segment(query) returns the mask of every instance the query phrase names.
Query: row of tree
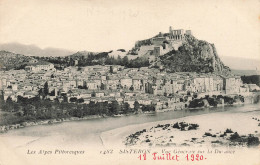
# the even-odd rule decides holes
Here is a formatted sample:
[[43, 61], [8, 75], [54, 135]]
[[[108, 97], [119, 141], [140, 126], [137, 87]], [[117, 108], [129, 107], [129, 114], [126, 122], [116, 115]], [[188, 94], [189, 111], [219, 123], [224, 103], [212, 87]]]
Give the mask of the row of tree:
[[119, 55], [117, 58], [112, 57], [108, 57], [105, 62], [106, 65], [119, 65], [124, 66], [129, 68], [133, 68], [148, 67], [149, 65], [149, 60], [145, 58], [141, 58], [137, 57], [138, 58], [129, 60], [127, 56], [124, 56], [122, 59]]
[[241, 95], [232, 97], [219, 95], [218, 96], [214, 95], [211, 97], [209, 97], [208, 95], [203, 98], [196, 98], [191, 101], [190, 100], [189, 108], [194, 108], [201, 107], [205, 106], [205, 102], [202, 100], [207, 100], [208, 104], [211, 106], [215, 107], [219, 104], [222, 104], [222, 100], [223, 100], [225, 104], [229, 104], [231, 105], [236, 102], [244, 102], [244, 97], [242, 96]]
[[250, 84], [255, 84], [259, 86], [260, 86], [260, 75], [253, 75], [249, 76], [241, 76], [241, 81], [242, 79], [243, 83]]
[[[72, 103], [62, 102], [58, 102], [58, 100], [52, 101], [45, 99], [40, 99], [40, 97], [36, 97], [28, 99], [29, 98], [25, 98], [18, 96], [17, 102], [11, 101], [13, 100], [9, 97], [5, 102], [1, 96], [0, 107], [3, 111], [10, 112], [15, 115], [12, 120], [21, 122], [25, 121], [29, 121], [47, 119], [52, 119], [72, 117], [82, 117], [91, 115], [110, 116], [120, 114], [124, 114], [133, 113], [139, 111], [141, 108], [140, 104], [136, 101], [134, 104], [134, 108], [130, 108], [130, 106], [127, 102], [119, 104], [116, 100], [111, 102], [96, 102], [96, 103], [92, 101], [88, 104], [80, 104], [80, 99]], [[150, 111], [155, 109], [151, 104], [147, 106], [142, 106], [143, 111]], [[6, 124], [5, 122], [0, 124]]]
[[78, 62], [77, 66], [82, 67], [86, 66], [99, 65], [119, 65], [124, 66], [130, 68], [136, 68], [145, 67], [149, 66], [149, 62], [148, 59], [142, 58], [137, 57], [139, 58], [129, 60], [127, 56], [124, 56], [122, 59], [119, 55], [117, 58], [111, 57], [108, 54], [111, 52], [103, 52], [96, 54], [90, 53], [87, 55], [77, 55], [63, 58], [59, 57], [37, 57], [38, 61], [39, 60], [47, 61], [54, 64], [57, 69], [60, 69], [61, 66], [66, 67], [70, 66], [74, 66], [76, 65], [75, 61], [77, 60]]

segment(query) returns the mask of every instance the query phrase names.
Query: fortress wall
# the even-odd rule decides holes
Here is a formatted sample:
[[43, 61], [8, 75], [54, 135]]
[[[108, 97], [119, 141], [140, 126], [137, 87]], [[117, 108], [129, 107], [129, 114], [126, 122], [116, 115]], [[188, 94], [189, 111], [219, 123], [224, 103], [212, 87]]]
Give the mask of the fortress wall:
[[138, 50], [138, 55], [144, 55], [145, 54], [149, 51], [153, 51], [154, 49], [154, 45], [148, 45], [146, 46], [141, 46], [139, 52]]
[[176, 41], [172, 41], [171, 43], [171, 47], [172, 46], [174, 50], [178, 50], [179, 47], [182, 46], [182, 41], [180, 40], [178, 41], [177, 39]]
[[156, 46], [161, 45], [162, 45], [164, 40], [160, 39], [154, 39], [153, 41], [152, 39], [152, 44], [154, 45], [158, 45]]

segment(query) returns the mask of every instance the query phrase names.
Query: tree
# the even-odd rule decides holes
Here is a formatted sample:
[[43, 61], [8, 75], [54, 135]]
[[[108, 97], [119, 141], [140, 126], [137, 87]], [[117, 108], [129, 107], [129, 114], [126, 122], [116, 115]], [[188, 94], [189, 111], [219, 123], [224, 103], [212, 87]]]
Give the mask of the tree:
[[35, 109], [34, 106], [33, 106], [29, 104], [25, 105], [27, 106], [24, 106], [23, 111], [25, 116], [32, 116], [34, 112]]
[[110, 73], [113, 73], [113, 66], [110, 66], [110, 71], [109, 69]]
[[126, 56], [124, 56], [122, 60], [122, 64], [123, 66], [127, 66], [129, 62], [128, 57]]
[[101, 106], [102, 104], [101, 109], [101, 114], [103, 115], [104, 114], [108, 115], [109, 113], [109, 108], [107, 100], [106, 102], [101, 102]]
[[217, 102], [216, 99], [208, 97], [209, 98], [206, 98], [210, 106], [217, 106]]
[[202, 100], [203, 99], [195, 99], [191, 101], [190, 100], [189, 108], [195, 108], [204, 106], [204, 104]]
[[83, 104], [83, 111], [84, 115], [90, 115], [90, 113], [89, 108], [87, 104]]
[[115, 100], [116, 101], [112, 101], [112, 104], [111, 102], [109, 110], [111, 114], [118, 114], [120, 109], [120, 107], [117, 101]]
[[239, 100], [240, 98], [241, 102], [244, 102], [244, 96], [239, 95]]
[[130, 109], [130, 105], [126, 102], [124, 103], [123, 104], [123, 108], [122, 108], [124, 113], [127, 114], [128, 113]]
[[97, 114], [102, 115], [102, 114], [106, 114], [106, 112], [104, 106], [102, 102], [97, 102], [95, 107]]
[[9, 96], [6, 101], [6, 103], [4, 103], [2, 107], [4, 111], [12, 112], [14, 109], [14, 103], [11, 98], [10, 96]]
[[105, 90], [105, 86], [102, 82], [100, 88], [101, 90]]
[[74, 114], [72, 114], [76, 117], [80, 117], [79, 118], [83, 117], [83, 106], [81, 105], [77, 105], [77, 107], [74, 111]]
[[82, 98], [80, 98], [76, 101], [79, 103], [83, 103], [84, 101], [84, 99]]
[[133, 85], [132, 84], [130, 88], [128, 89], [132, 91], [134, 90], [134, 89]]
[[91, 93], [91, 97], [96, 97], [96, 93], [94, 91]]
[[121, 65], [122, 64], [122, 60], [120, 56], [118, 54], [117, 61], [117, 65]]
[[116, 51], [126, 52], [125, 49], [119, 49]]
[[90, 112], [91, 115], [96, 115], [97, 113], [96, 112], [96, 108], [95, 110], [96, 105], [95, 102], [91, 101], [90, 102], [88, 105], [88, 108]]
[[134, 110], [137, 112], [140, 107], [140, 105], [137, 100], [136, 102], [135, 100], [134, 105]]
[[70, 97], [70, 102], [77, 102], [77, 98], [76, 97], [72, 97], [71, 99]]
[[44, 90], [43, 91], [45, 96], [49, 95], [48, 94], [48, 88], [49, 90], [48, 86], [48, 82], [45, 82], [44, 86]]
[[260, 144], [259, 139], [258, 137], [255, 137], [251, 134], [249, 134], [247, 145], [250, 146], [258, 146]]
[[113, 60], [112, 57], [108, 57], [105, 62], [106, 65], [112, 65], [113, 64]]
[[68, 98], [65, 94], [63, 97], [63, 101], [66, 102], [68, 102]]
[[6, 101], [7, 104], [11, 104], [12, 102], [12, 98], [9, 96]]
[[55, 89], [51, 91], [50, 96], [55, 96]]

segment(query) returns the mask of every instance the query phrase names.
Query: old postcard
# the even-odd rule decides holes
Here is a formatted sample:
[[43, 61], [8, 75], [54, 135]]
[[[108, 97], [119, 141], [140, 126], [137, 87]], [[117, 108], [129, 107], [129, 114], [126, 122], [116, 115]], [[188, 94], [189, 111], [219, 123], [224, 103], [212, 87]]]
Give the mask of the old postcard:
[[58, 164], [67, 165], [110, 164], [120, 165], [143, 164], [167, 164], [244, 165], [260, 165], [260, 66], [260, 0], [165, 0], [161, 1], [153, 0], [37, 0], [0, 0], [0, 165], [51, 165]]

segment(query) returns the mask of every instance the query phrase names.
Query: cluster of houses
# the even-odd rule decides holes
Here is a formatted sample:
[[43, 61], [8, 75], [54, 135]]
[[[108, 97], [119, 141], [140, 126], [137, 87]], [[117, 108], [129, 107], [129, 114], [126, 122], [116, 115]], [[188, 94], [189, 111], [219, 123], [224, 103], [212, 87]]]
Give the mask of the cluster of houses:
[[71, 102], [75, 102], [79, 99], [81, 104], [87, 104], [91, 101], [96, 102], [112, 102], [114, 99], [120, 103], [128, 103], [132, 109], [136, 100], [141, 105], [154, 105], [157, 110], [168, 108], [173, 109], [181, 109], [188, 105], [189, 101], [193, 99], [195, 94], [198, 99], [207, 95], [220, 95], [243, 94], [248, 94], [252, 88], [242, 82], [240, 78], [235, 76], [225, 77], [213, 74], [205, 74], [189, 72], [169, 73], [163, 72], [158, 69], [145, 67], [137, 68], [125, 68], [124, 66], [112, 65], [107, 65], [103, 66], [99, 65], [80, 68], [76, 67], [68, 67], [63, 70], [56, 70], [52, 64], [48, 63], [44, 63], [26, 67], [24, 70], [12, 70], [0, 72], [0, 88], [5, 101], [9, 98], [16, 102], [19, 95], [25, 98], [32, 98], [38, 96], [40, 90], [47, 87], [48, 93], [46, 99]]

